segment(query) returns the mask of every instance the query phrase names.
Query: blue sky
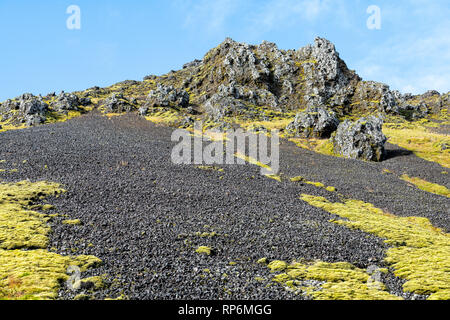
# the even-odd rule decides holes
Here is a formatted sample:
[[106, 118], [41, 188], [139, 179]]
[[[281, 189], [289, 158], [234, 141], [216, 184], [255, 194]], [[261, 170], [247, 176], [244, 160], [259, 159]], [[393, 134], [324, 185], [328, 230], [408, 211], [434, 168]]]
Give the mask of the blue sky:
[[[0, 101], [17, 96], [25, 92], [46, 94], [52, 92], [82, 90], [96, 85], [105, 86], [128, 79], [140, 80], [147, 74], [163, 74], [196, 58], [202, 58], [205, 53], [228, 37], [253, 44], [266, 40], [274, 42], [282, 49], [296, 49], [313, 42], [316, 36], [326, 37], [334, 42], [343, 59], [365, 79], [384, 82], [403, 92], [420, 93], [432, 88], [445, 93], [450, 90], [450, 5], [448, 0], [402, 0], [390, 1], [378, 0], [362, 1], [354, 0], [175, 0], [171, 1], [141, 0], [52, 0], [0, 0]], [[81, 30], [68, 30], [65, 24], [69, 16], [65, 10], [71, 5], [78, 5], [81, 10]], [[365, 23], [370, 16], [366, 9], [371, 5], [377, 5], [381, 10], [381, 30], [369, 30]]]

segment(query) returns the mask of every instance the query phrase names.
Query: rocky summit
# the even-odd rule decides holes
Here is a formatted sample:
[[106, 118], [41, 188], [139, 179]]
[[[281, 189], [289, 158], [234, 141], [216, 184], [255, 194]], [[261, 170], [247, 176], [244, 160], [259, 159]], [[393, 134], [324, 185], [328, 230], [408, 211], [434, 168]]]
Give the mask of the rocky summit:
[[[318, 36], [313, 44], [296, 50], [279, 50], [275, 43], [264, 42], [259, 45], [240, 43], [228, 38], [218, 46], [207, 53], [202, 59], [185, 64], [182, 69], [160, 76], [146, 76], [143, 81], [125, 81], [107, 88], [94, 87], [81, 92], [54, 94], [36, 97], [29, 93], [4, 102], [0, 106], [1, 126], [31, 126], [45, 123], [66, 116], [69, 111], [82, 113], [87, 110], [98, 109], [107, 113], [118, 113], [137, 112], [142, 116], [171, 112], [174, 116], [172, 125], [185, 127], [193, 124], [195, 118], [209, 121], [219, 128], [228, 128], [235, 122], [252, 122], [277, 120], [291, 118], [293, 122], [278, 128], [288, 135], [309, 138], [329, 138], [337, 129], [339, 122], [347, 119], [356, 120], [365, 116], [375, 116], [383, 120], [386, 116], [395, 116], [412, 121], [439, 114], [450, 106], [449, 94], [441, 94], [435, 91], [430, 91], [422, 95], [403, 94], [390, 88], [385, 84], [361, 79], [354, 70], [349, 70], [346, 64], [340, 57], [333, 43]], [[381, 160], [380, 156], [365, 158], [365, 152], [359, 158], [366, 160]]]
[[[364, 80], [346, 65], [332, 42], [318, 37], [312, 44], [297, 50], [281, 50], [272, 42], [251, 45], [226, 39], [206, 55], [162, 76], [148, 75], [142, 81], [128, 80], [104, 88], [94, 87], [81, 91], [40, 96], [27, 93], [0, 103], [0, 299], [194, 299], [385, 300], [450, 300], [449, 254], [450, 142], [449, 94], [431, 90], [418, 96], [393, 90], [386, 84]], [[235, 152], [226, 155], [237, 163], [204, 160], [205, 155], [222, 156], [233, 142], [228, 133], [233, 129], [245, 129], [246, 138], [256, 138], [259, 157]], [[203, 161], [192, 163], [190, 155], [183, 158], [183, 164], [173, 162], [177, 133], [202, 150]], [[264, 139], [271, 139], [270, 150], [276, 165], [265, 163], [260, 155], [269, 148]]]

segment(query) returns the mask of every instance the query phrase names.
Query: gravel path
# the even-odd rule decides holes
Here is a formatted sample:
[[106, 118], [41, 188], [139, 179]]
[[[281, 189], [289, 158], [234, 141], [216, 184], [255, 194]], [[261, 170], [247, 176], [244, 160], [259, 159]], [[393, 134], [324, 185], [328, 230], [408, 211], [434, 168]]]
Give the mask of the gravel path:
[[[84, 276], [108, 274], [111, 286], [97, 293], [96, 298], [115, 297], [123, 294], [132, 299], [300, 299], [277, 285], [267, 286], [271, 282], [269, 271], [255, 262], [262, 257], [291, 261], [296, 258], [318, 259], [330, 262], [348, 261], [361, 268], [376, 264], [381, 266], [387, 247], [380, 238], [328, 222], [333, 216], [298, 199], [300, 193], [326, 196], [338, 202], [337, 195], [316, 187], [287, 181], [280, 182], [260, 176], [258, 166], [223, 166], [224, 172], [202, 170], [192, 166], [176, 166], [171, 163], [170, 156], [173, 144], [170, 140], [172, 129], [157, 126], [132, 114], [111, 119], [95, 114], [89, 114], [68, 122], [3, 133], [0, 137], [0, 160], [7, 160], [3, 168], [18, 169], [17, 173], [0, 173], [0, 179], [14, 181], [26, 179], [59, 182], [68, 190], [66, 195], [49, 201], [56, 206], [58, 213], [83, 222], [82, 226], [62, 225], [60, 217], [52, 222], [51, 247], [63, 254], [92, 254], [105, 261], [100, 268], [88, 271]], [[288, 177], [301, 175], [337, 188], [345, 196], [370, 202], [394, 214], [424, 216], [430, 218], [434, 225], [449, 230], [448, 199], [421, 191], [398, 179], [395, 175], [382, 173], [384, 167], [397, 174], [406, 173], [448, 186], [448, 178], [443, 175], [441, 167], [390, 146], [392, 158], [380, 164], [367, 163], [324, 156], [300, 149], [287, 141], [281, 144], [281, 172]], [[194, 251], [199, 245], [214, 248], [211, 256], [200, 255]], [[61, 290], [61, 298], [71, 298], [77, 293]], [[216, 232], [214, 237], [199, 237], [196, 232]], [[399, 286], [398, 280], [392, 279], [392, 290]]]

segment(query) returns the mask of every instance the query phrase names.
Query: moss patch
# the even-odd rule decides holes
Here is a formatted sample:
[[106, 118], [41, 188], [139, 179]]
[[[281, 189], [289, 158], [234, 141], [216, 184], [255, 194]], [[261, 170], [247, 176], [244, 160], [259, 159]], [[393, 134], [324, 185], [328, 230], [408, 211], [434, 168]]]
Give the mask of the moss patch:
[[[250, 156], [245, 155], [241, 153], [237, 152], [236, 154], [235, 152], [235, 157], [243, 160], [250, 164], [266, 169], [269, 172], [273, 172], [273, 170], [270, 166], [266, 165]], [[281, 175], [269, 173], [264, 175], [266, 176], [265, 177], [275, 180], [282, 183], [282, 179]]]
[[301, 176], [297, 176], [297, 177], [290, 178], [290, 181], [293, 182], [302, 182], [306, 184], [312, 185], [319, 188], [322, 188], [330, 192], [335, 192], [336, 190], [336, 188], [332, 186], [327, 186], [324, 184], [320, 182], [315, 182], [306, 180], [305, 178]]
[[216, 166], [197, 166], [197, 168], [202, 170], [209, 171], [213, 171], [224, 172], [224, 169]]
[[167, 110], [169, 111], [165, 111], [157, 112], [145, 117], [147, 120], [157, 124], [167, 125], [170, 126], [174, 126], [181, 122], [183, 118], [182, 114], [174, 110]]
[[371, 204], [356, 200], [347, 200], [343, 203], [333, 203], [322, 197], [307, 195], [302, 195], [301, 199], [316, 207], [320, 208], [347, 220], [333, 220], [333, 222], [370, 233], [385, 239], [386, 243], [391, 244], [392, 248], [388, 249], [385, 261], [393, 268], [396, 276], [407, 280], [403, 287], [404, 291], [425, 295], [430, 295], [429, 299], [450, 299], [450, 235], [433, 226], [428, 219], [419, 217], [399, 217], [382, 211]]
[[82, 225], [82, 224], [81, 220], [77, 219], [73, 219], [75, 220], [65, 220], [61, 223], [68, 225]]
[[64, 256], [41, 249], [25, 251], [19, 250], [6, 250], [0, 249], [0, 299], [37, 299], [41, 300], [46, 299], [53, 299], [57, 298], [61, 282], [68, 280], [68, 276], [66, 272], [69, 266], [74, 265], [80, 267], [82, 271], [98, 264], [100, 260], [91, 256], [82, 256], [74, 257]]
[[405, 174], [401, 176], [402, 180], [406, 181], [415, 185], [420, 189], [424, 191], [425, 191], [450, 198], [450, 190], [444, 186], [426, 181], [417, 177], [409, 177], [409, 176]]
[[196, 253], [200, 254], [211, 255], [212, 251], [213, 250], [209, 247], [205, 246], [201, 246], [196, 249]]
[[334, 147], [330, 140], [322, 139], [311, 138], [307, 139], [301, 138], [291, 138], [288, 140], [294, 143], [298, 146], [298, 147], [319, 153], [325, 155], [338, 157], [342, 157], [334, 152]]
[[40, 197], [48, 195], [56, 195], [65, 191], [57, 184], [42, 182], [32, 183], [28, 181], [25, 181], [13, 184], [4, 183], [0, 184], [0, 249], [7, 249], [32, 248], [46, 248], [48, 244], [47, 236], [50, 230], [46, 223], [49, 218], [49, 216], [30, 210], [29, 208], [32, 202], [39, 200]]
[[390, 294], [382, 283], [372, 279], [366, 270], [357, 268], [351, 264], [343, 262], [337, 263], [328, 263], [320, 261], [309, 263], [293, 262], [289, 264], [278, 260], [277, 264], [284, 267], [276, 271], [285, 271], [276, 275], [273, 280], [293, 290], [305, 293], [316, 300], [398, 300], [402, 298]]
[[411, 151], [417, 156], [429, 161], [432, 161], [438, 163], [443, 167], [450, 168], [450, 149], [442, 150], [442, 145], [446, 144], [450, 144], [450, 139], [448, 135], [430, 132], [425, 126], [417, 122], [408, 125], [396, 124], [386, 124], [383, 130], [384, 134], [389, 138], [389, 142]]
[[82, 256], [74, 257], [64, 256], [47, 251], [49, 228], [46, 223], [51, 216], [45, 215], [31, 210], [33, 203], [42, 199], [46, 196], [57, 195], [64, 191], [58, 184], [45, 182], [35, 182], [24, 181], [16, 183], [0, 183], [0, 299], [56, 299], [61, 282], [68, 279], [67, 268], [72, 265], [80, 267], [82, 271], [101, 262], [98, 258], [91, 256]]

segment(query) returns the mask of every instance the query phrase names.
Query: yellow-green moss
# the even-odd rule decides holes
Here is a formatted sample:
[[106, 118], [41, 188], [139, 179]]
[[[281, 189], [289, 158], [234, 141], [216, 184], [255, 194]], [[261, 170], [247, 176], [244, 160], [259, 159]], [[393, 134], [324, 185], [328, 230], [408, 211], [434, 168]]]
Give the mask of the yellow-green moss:
[[305, 181], [305, 178], [301, 176], [297, 176], [297, 177], [290, 178], [290, 181], [293, 182], [298, 182]]
[[426, 181], [417, 177], [409, 177], [409, 176], [405, 174], [401, 176], [402, 180], [406, 181], [415, 185], [420, 189], [428, 192], [447, 197], [450, 197], [450, 190], [444, 186]]
[[81, 280], [82, 285], [85, 287], [87, 287], [93, 290], [99, 290], [105, 287], [105, 285], [104, 278], [101, 276], [95, 276], [87, 278]]
[[25, 251], [19, 250], [6, 250], [0, 249], [0, 299], [53, 299], [57, 298], [61, 282], [68, 279], [67, 271], [68, 267], [72, 265], [80, 267], [83, 272], [87, 269], [100, 263], [100, 260], [91, 256], [82, 256], [74, 257], [64, 256], [41, 249]]
[[450, 149], [444, 150], [441, 149], [441, 144], [450, 143], [450, 139], [448, 135], [429, 132], [426, 127], [416, 122], [415, 123], [401, 124], [397, 124], [387, 123], [383, 129], [384, 134], [389, 138], [389, 142], [411, 151], [417, 156], [429, 161], [433, 161], [439, 163], [442, 167], [450, 168]]
[[332, 186], [327, 186], [324, 184], [320, 182], [315, 182], [306, 180], [305, 178], [301, 176], [297, 176], [297, 177], [290, 178], [290, 181], [293, 182], [303, 182], [307, 184], [312, 185], [319, 188], [322, 188], [330, 192], [335, 192], [336, 190], [336, 188]]
[[[242, 159], [248, 163], [265, 169], [269, 171], [269, 172], [273, 172], [273, 170], [270, 166], [266, 165], [250, 156], [245, 155], [241, 153], [237, 152], [236, 154], [235, 152], [235, 157]], [[275, 180], [282, 183], [282, 179], [281, 175], [269, 173], [264, 175], [266, 177]]]
[[213, 171], [224, 172], [224, 169], [216, 166], [204, 166], [200, 165], [202, 166], [197, 166], [197, 168], [202, 170], [209, 171]]
[[215, 232], [196, 232], [194, 235], [198, 237], [205, 238], [212, 238], [217, 236], [218, 234]]
[[279, 182], [282, 182], [282, 177], [280, 175], [270, 174], [266, 174], [268, 175], [264, 175], [268, 178], [275, 180]]
[[70, 225], [82, 225], [82, 224], [81, 220], [77, 219], [73, 219], [75, 220], [66, 220], [62, 221], [63, 224]]
[[[294, 262], [289, 265], [285, 263], [284, 273], [277, 274], [272, 280], [294, 290], [298, 290], [307, 294], [316, 300], [398, 300], [402, 298], [389, 294], [383, 284], [371, 278], [369, 274], [364, 269], [360, 269], [348, 263], [343, 262], [337, 263], [329, 263], [318, 261], [312, 263], [306, 263]], [[314, 285], [304, 284], [304, 280], [313, 280], [318, 281], [321, 285]]]
[[420, 217], [399, 217], [382, 211], [371, 204], [356, 200], [347, 200], [343, 203], [333, 203], [322, 197], [307, 195], [301, 195], [303, 200], [316, 207], [320, 208], [347, 220], [333, 220], [333, 222], [370, 233], [385, 239], [385, 242], [393, 246], [387, 252], [386, 261], [394, 270], [395, 275], [408, 281], [402, 286], [405, 291], [426, 295], [430, 295], [430, 299], [441, 298], [450, 299], [450, 235], [433, 226], [428, 219]]
[[179, 122], [183, 119], [182, 114], [179, 113], [173, 110], [169, 110], [171, 111], [165, 111], [157, 112], [155, 113], [145, 117], [147, 120], [157, 124], [169, 125], [169, 126], [177, 124]]
[[268, 260], [266, 257], [264, 257], [260, 259], [256, 262], [259, 264], [267, 264]]
[[67, 268], [72, 265], [80, 267], [82, 272], [101, 262], [98, 258], [91, 256], [81, 256], [75, 257], [63, 256], [44, 250], [48, 245], [48, 234], [50, 230], [46, 223], [50, 217], [46, 215], [30, 210], [34, 202], [40, 200], [45, 196], [56, 195], [64, 191], [58, 184], [45, 182], [35, 182], [24, 181], [16, 183], [0, 183], [0, 299], [53, 299], [57, 297], [61, 281], [67, 280]]
[[325, 185], [323, 183], [319, 182], [305, 181], [306, 185], [307, 184], [313, 185], [319, 188], [325, 188]]
[[274, 260], [276, 261], [273, 261], [268, 264], [268, 268], [271, 269], [272, 272], [278, 271], [282, 271], [286, 269], [287, 265], [287, 263], [283, 261], [278, 260]]
[[51, 123], [64, 122], [82, 115], [84, 110], [82, 111], [76, 111], [72, 110], [67, 112], [67, 114], [63, 114], [51, 111], [46, 114], [46, 118], [47, 118], [45, 123]]
[[250, 164], [258, 166], [265, 169], [269, 171], [273, 171], [271, 167], [251, 157], [238, 152], [236, 154], [235, 152], [235, 157], [239, 158], [249, 163]]
[[312, 151], [329, 156], [342, 157], [334, 152], [334, 147], [331, 141], [330, 140], [322, 139], [311, 138], [307, 139], [303, 138], [291, 138], [288, 140], [294, 143], [298, 146], [298, 147]]
[[201, 246], [196, 249], [196, 253], [208, 255], [208, 256], [211, 255], [212, 251], [213, 250], [209, 247], [205, 246]]
[[[89, 110], [89, 108], [78, 106], [82, 111], [68, 111], [67, 114], [60, 113], [50, 110], [45, 113], [45, 117], [46, 119], [44, 123], [45, 124], [61, 122], [64, 122], [73, 118], [81, 116], [85, 112]], [[12, 117], [6, 121], [2, 122], [0, 120], [0, 125], [3, 127], [0, 129], [0, 133], [13, 130], [18, 130], [28, 128], [25, 124], [17, 124], [13, 123], [13, 117]]]
[[47, 236], [50, 230], [46, 223], [50, 217], [46, 215], [29, 210], [30, 203], [37, 200], [43, 195], [55, 195], [64, 191], [58, 184], [43, 182], [32, 183], [28, 181], [24, 181], [15, 184], [9, 183], [0, 183], [0, 248], [5, 249], [32, 248], [46, 248], [48, 243]]

